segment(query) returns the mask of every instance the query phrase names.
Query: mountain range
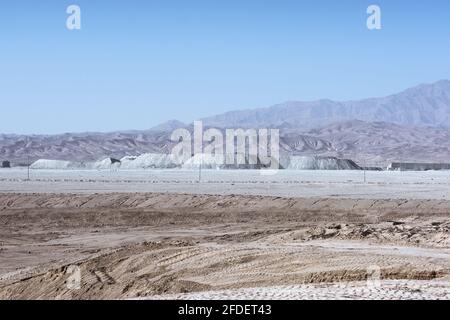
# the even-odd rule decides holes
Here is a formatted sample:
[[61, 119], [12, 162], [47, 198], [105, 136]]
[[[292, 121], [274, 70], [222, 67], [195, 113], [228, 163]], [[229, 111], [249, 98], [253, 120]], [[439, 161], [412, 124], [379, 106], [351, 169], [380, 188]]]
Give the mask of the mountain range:
[[[407, 161], [450, 162], [450, 81], [442, 80], [432, 84], [423, 84], [396, 94], [385, 97], [343, 102], [324, 100], [309, 102], [289, 102], [266, 108], [235, 111], [202, 119], [205, 127], [228, 128], [280, 128], [280, 141], [282, 152], [297, 155], [313, 155], [334, 156], [353, 159], [359, 162], [374, 165], [383, 165], [391, 161]], [[107, 157], [115, 157], [120, 158], [126, 155], [138, 155], [144, 153], [169, 153], [174, 143], [170, 139], [170, 134], [174, 129], [182, 127], [192, 129], [192, 125], [188, 125], [176, 120], [172, 120], [148, 130], [101, 133], [69, 133], [57, 135], [22, 135], [0, 134], [0, 160], [8, 160], [17, 165], [24, 164], [41, 158], [80, 161], [92, 161]]]
[[400, 93], [380, 98], [373, 98], [356, 101], [339, 102], [330, 100], [321, 100], [309, 102], [287, 102], [270, 107], [250, 110], [232, 111], [219, 115], [203, 119], [204, 123], [213, 127], [241, 127], [245, 128], [278, 127], [296, 128], [301, 130], [324, 126], [332, 123], [358, 119], [367, 122], [387, 122], [412, 126], [442, 126], [446, 127], [450, 125], [450, 80], [442, 80], [432, 84], [423, 84], [406, 90]]

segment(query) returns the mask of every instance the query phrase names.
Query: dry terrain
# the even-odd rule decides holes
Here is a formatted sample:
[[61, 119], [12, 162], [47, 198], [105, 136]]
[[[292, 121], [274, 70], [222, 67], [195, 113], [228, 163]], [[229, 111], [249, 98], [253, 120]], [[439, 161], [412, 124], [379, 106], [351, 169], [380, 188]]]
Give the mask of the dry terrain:
[[175, 298], [196, 299], [255, 299], [324, 299], [329, 298], [450, 299], [450, 200], [381, 200], [333, 198], [292, 198], [249, 195], [206, 195], [155, 193], [100, 193], [96, 194], [4, 193], [0, 195], [0, 299], [39, 299], [43, 298], [74, 299], [136, 298], [155, 299]]

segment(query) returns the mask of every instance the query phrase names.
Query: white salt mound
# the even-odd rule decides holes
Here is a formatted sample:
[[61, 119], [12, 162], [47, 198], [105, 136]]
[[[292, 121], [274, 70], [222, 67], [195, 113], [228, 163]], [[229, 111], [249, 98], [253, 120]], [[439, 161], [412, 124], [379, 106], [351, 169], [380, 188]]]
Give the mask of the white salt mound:
[[31, 170], [32, 169], [74, 169], [85, 168], [85, 165], [81, 163], [59, 160], [40, 159], [30, 165]]
[[147, 153], [136, 157], [132, 157], [128, 156], [121, 159], [121, 164], [120, 169], [163, 169], [177, 168], [178, 165], [174, 158], [172, 154], [163, 154]]
[[[38, 160], [31, 165], [31, 169], [95, 169], [99, 170], [118, 169], [131, 170], [154, 169], [167, 169], [180, 168], [188, 170], [197, 170], [200, 166], [204, 169], [232, 169], [237, 168], [237, 165], [227, 165], [223, 164], [223, 159], [209, 154], [197, 154], [186, 160], [181, 166], [172, 154], [165, 154], [147, 153], [139, 156], [129, 156], [123, 157], [120, 161], [110, 158], [95, 162], [87, 163], [72, 162], [68, 161], [42, 159]], [[281, 168], [293, 170], [362, 170], [357, 164], [351, 160], [331, 157], [299, 156], [282, 156], [280, 160]]]
[[340, 159], [332, 157], [326, 157], [304, 156], [291, 156], [286, 159], [282, 159], [281, 166], [286, 169], [295, 170], [358, 170], [362, 169], [353, 161], [348, 159]]
[[181, 168], [189, 170], [192, 169], [199, 169], [201, 165], [202, 170], [203, 169], [219, 169], [223, 167], [224, 166], [223, 162], [224, 162], [222, 158], [209, 154], [197, 154], [185, 161]]
[[119, 169], [121, 165], [121, 162], [114, 160], [110, 158], [106, 158], [106, 159], [89, 164], [87, 166], [93, 169], [101, 170], [104, 169]]

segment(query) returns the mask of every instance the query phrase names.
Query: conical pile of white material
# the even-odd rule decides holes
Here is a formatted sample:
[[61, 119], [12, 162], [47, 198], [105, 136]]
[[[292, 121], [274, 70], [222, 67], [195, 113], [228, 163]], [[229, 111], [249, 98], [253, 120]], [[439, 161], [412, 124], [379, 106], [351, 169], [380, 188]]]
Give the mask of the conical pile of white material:
[[106, 158], [106, 159], [92, 163], [90, 167], [93, 169], [103, 170], [106, 169], [117, 169], [121, 167], [121, 162], [117, 160], [110, 158]]
[[223, 167], [224, 166], [223, 162], [223, 157], [213, 155], [209, 154], [195, 154], [195, 155], [187, 160], [183, 163], [182, 168], [187, 170], [198, 169], [201, 167], [203, 169], [219, 169]]
[[127, 156], [121, 159], [121, 164], [120, 169], [149, 169], [153, 168], [158, 169], [167, 169], [179, 167], [174, 158], [172, 154], [163, 154], [148, 153], [135, 157]]
[[31, 164], [30, 167], [32, 169], [47, 169], [51, 170], [56, 169], [76, 169], [85, 168], [86, 164], [67, 161], [59, 160], [40, 159]]
[[283, 160], [285, 169], [298, 170], [359, 170], [361, 169], [356, 163], [351, 160], [345, 159], [340, 159], [332, 157], [298, 156], [290, 156], [287, 164]]

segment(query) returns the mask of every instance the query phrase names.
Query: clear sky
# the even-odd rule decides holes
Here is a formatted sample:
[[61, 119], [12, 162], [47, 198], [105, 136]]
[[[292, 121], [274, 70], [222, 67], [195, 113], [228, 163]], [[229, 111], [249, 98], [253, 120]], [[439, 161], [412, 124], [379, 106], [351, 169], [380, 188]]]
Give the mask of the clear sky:
[[[63, 0], [16, 0], [0, 2], [0, 133], [54, 133], [88, 131], [107, 131], [127, 129], [145, 129], [174, 118], [186, 122], [231, 110], [263, 107], [290, 100], [312, 100], [322, 98], [345, 100], [387, 95], [415, 85], [450, 78], [450, 0], [369, 0], [317, 0], [311, 1], [291, 0], [178, 0], [143, 1]], [[369, 31], [366, 27], [366, 8], [372, 4], [380, 5], [382, 12], [382, 31]], [[70, 31], [66, 28], [66, 7], [74, 3], [81, 7], [82, 30]]]

